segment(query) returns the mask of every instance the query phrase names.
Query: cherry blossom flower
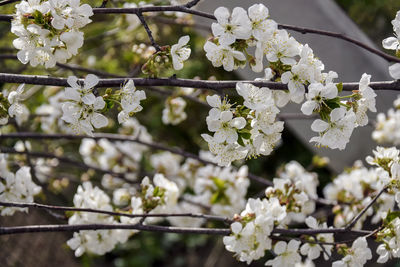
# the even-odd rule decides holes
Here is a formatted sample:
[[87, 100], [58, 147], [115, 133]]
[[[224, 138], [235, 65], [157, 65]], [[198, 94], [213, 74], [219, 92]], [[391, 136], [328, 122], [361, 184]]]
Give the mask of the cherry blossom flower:
[[171, 52], [173, 67], [176, 70], [181, 70], [183, 67], [183, 62], [189, 58], [191, 53], [191, 49], [187, 47], [188, 41], [189, 43], [190, 38], [187, 34], [186, 36], [181, 37], [178, 42], [178, 44], [172, 45], [171, 50]]

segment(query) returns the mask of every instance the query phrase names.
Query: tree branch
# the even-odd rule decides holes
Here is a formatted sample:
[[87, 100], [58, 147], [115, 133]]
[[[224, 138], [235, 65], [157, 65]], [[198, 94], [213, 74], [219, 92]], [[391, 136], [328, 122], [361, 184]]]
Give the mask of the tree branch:
[[[206, 18], [213, 20], [217, 20], [213, 14], [190, 9], [200, 1], [198, 0], [193, 0], [185, 5], [171, 6], [154, 6], [131, 8], [104, 8], [103, 5], [99, 8], [93, 8], [93, 14], [136, 14], [139, 18], [145, 28], [154, 47], [158, 50], [159, 46], [155, 42], [150, 30], [142, 14], [148, 12], [158, 12], [173, 11], [187, 13]], [[390, 62], [400, 62], [400, 58], [395, 57], [378, 50], [343, 34], [328, 31], [296, 26], [283, 24], [278, 24], [279, 28], [296, 31], [304, 34], [309, 33], [322, 35], [340, 39], [349, 42], [383, 58]], [[14, 16], [8, 15], [0, 15], [0, 21], [11, 21]], [[4, 2], [5, 4], [16, 1], [18, 0], [8, 0], [0, 2], [0, 6]]]
[[284, 29], [291, 30], [305, 34], [309, 33], [332, 37], [343, 40], [349, 42], [366, 50], [376, 55], [377, 55], [390, 62], [400, 62], [400, 58], [387, 54], [379, 50], [365, 44], [357, 40], [351, 38], [343, 34], [339, 33], [322, 30], [314, 29], [283, 24], [279, 24], [278, 28]]
[[385, 187], [381, 189], [375, 197], [370, 201], [368, 205], [361, 210], [362, 211], [358, 213], [356, 217], [354, 217], [352, 221], [344, 228], [346, 229], [350, 229], [354, 227], [354, 226], [358, 221], [366, 212], [377, 200], [388, 188], [388, 185], [385, 186]]
[[154, 232], [171, 233], [194, 234], [221, 235], [230, 235], [230, 229], [216, 228], [213, 229], [209, 228], [198, 228], [178, 227], [166, 226], [150, 225], [136, 224], [132, 225], [128, 224], [115, 224], [111, 225], [105, 224], [78, 224], [76, 225], [32, 225], [24, 226], [4, 227], [0, 227], [0, 235], [18, 234], [25, 233], [50, 232], [76, 232], [84, 230], [110, 230], [115, 229], [138, 230]]
[[[150, 147], [152, 149], [168, 151], [172, 153], [180, 155], [186, 158], [191, 158], [196, 160], [204, 164], [210, 164], [215, 166], [219, 166], [216, 163], [209, 161], [203, 159], [196, 155], [182, 150], [178, 148], [173, 148], [156, 143], [145, 142], [127, 135], [111, 134], [104, 133], [94, 134], [94, 136], [77, 135], [69, 134], [48, 134], [25, 132], [20, 132], [16, 133], [1, 134], [0, 138], [33, 139], [37, 139], [41, 140], [48, 139], [63, 139], [70, 140], [88, 138], [92, 139], [97, 140], [104, 138], [113, 141], [126, 141], [133, 142]], [[272, 185], [272, 182], [256, 175], [249, 173], [248, 178], [268, 186]]]
[[193, 213], [166, 213], [148, 214], [150, 213], [144, 214], [133, 214], [118, 212], [86, 208], [82, 208], [59, 206], [48, 205], [36, 203], [28, 203], [6, 202], [0, 202], [0, 206], [7, 207], [33, 208], [49, 210], [62, 211], [85, 212], [92, 213], [105, 214], [113, 216], [120, 216], [132, 218], [160, 217], [184, 217], [201, 218], [209, 220], [220, 221], [230, 224], [234, 221], [228, 218], [220, 216], [203, 214]]
[[[225, 236], [231, 233], [230, 229], [222, 228], [192, 228], [184, 227], [162, 226], [155, 225], [131, 224], [78, 224], [76, 225], [32, 225], [8, 227], [0, 227], [0, 235], [4, 235], [26, 233], [49, 232], [76, 232], [84, 230], [108, 230], [117, 229], [138, 230], [155, 232], [193, 234], [223, 235]], [[271, 234], [300, 235], [313, 235], [323, 233], [343, 234], [368, 235], [372, 233], [372, 231], [358, 230], [349, 230], [345, 228], [308, 229], [282, 229], [278, 228], [273, 230]]]
[[[207, 89], [216, 91], [220, 91], [224, 89], [230, 89], [235, 88], [238, 82], [245, 83], [250, 83], [259, 87], [267, 87], [274, 90], [288, 90], [287, 84], [284, 84], [279, 82], [244, 80], [235, 80], [215, 81], [188, 79], [166, 78], [111, 78], [109, 79], [100, 79], [98, 85], [95, 87], [118, 87], [129, 79], [133, 80], [136, 86], [161, 86], [184, 87], [188, 87], [202, 89]], [[69, 86], [66, 78], [45, 76], [41, 75], [24, 75], [4, 73], [0, 73], [0, 82], [9, 83], [22, 83], [38, 85], [65, 86], [63, 87]], [[368, 85], [375, 90], [400, 90], [400, 80], [395, 81], [386, 81], [372, 82]], [[343, 90], [348, 91], [359, 90], [359, 82], [351, 82], [349, 83], [343, 83]]]
[[[15, 149], [4, 147], [0, 147], [0, 153], [11, 154], [22, 154], [34, 157], [45, 158], [53, 158], [58, 160], [61, 162], [72, 165], [76, 166], [85, 170], [93, 169], [93, 170], [111, 175], [119, 178], [129, 183], [138, 183], [138, 181], [133, 181], [126, 178], [125, 173], [121, 173], [103, 169], [96, 166], [89, 165], [79, 161], [65, 157], [58, 156], [53, 154], [44, 152], [26, 151], [16, 151]], [[2, 135], [0, 135], [1, 139]]]
[[139, 12], [136, 14], [141, 22], [141, 23], [145, 29], [148, 36], [150, 40], [152, 46], [158, 51], [162, 50], [161, 49], [160, 46], [156, 43], [152, 34], [152, 32], [149, 27], [142, 13], [143, 12]]

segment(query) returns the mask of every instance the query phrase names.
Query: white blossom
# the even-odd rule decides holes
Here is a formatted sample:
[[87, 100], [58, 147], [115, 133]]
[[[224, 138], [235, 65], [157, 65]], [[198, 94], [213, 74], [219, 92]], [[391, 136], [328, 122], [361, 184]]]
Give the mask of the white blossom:
[[246, 39], [250, 37], [251, 33], [251, 23], [248, 17], [247, 13], [243, 8], [239, 7], [234, 8], [231, 15], [228, 9], [224, 7], [220, 7], [213, 11], [218, 23], [212, 23], [212, 31], [214, 36], [218, 37], [219, 43], [224, 46], [227, 46], [233, 43], [238, 39]]
[[229, 46], [225, 45], [217, 45], [213, 42], [207, 41], [204, 46], [204, 50], [206, 51], [206, 56], [212, 63], [214, 67], [218, 67], [223, 66], [226, 71], [231, 71], [238, 68], [239, 66], [244, 67], [246, 58], [242, 52], [235, 50]]
[[179, 70], [183, 68], [183, 62], [189, 58], [191, 53], [191, 49], [187, 47], [188, 41], [189, 43], [190, 37], [187, 35], [180, 38], [177, 44], [171, 46], [171, 52], [173, 67], [175, 70]]

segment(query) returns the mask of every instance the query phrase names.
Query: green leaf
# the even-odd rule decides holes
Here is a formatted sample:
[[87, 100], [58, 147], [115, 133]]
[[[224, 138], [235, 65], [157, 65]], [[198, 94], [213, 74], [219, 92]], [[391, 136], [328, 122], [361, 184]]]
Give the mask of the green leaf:
[[245, 145], [240, 133], [239, 133], [237, 142], [238, 142], [239, 145], [244, 146], [245, 146]]
[[400, 217], [400, 211], [392, 211], [394, 212], [389, 212], [384, 221], [385, 226], [387, 224], [388, 224], [395, 219], [399, 217]]
[[338, 90], [339, 93], [343, 91], [343, 83], [341, 82], [336, 85], [336, 86]]

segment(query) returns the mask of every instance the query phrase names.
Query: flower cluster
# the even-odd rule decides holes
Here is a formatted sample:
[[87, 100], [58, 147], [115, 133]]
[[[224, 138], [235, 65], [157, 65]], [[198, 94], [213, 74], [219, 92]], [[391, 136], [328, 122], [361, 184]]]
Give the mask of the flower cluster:
[[[272, 230], [277, 226], [285, 227], [293, 220], [297, 222], [305, 222], [310, 228], [314, 229], [327, 228], [326, 223], [319, 225], [315, 218], [311, 217], [305, 218], [305, 216], [313, 212], [315, 207], [311, 199], [316, 197], [316, 188], [318, 184], [316, 174], [306, 172], [302, 166], [298, 163], [293, 161], [287, 164], [280, 173], [280, 178], [274, 178], [274, 187], [270, 187], [266, 189], [266, 198], [262, 199], [249, 199], [245, 210], [235, 217], [235, 221], [231, 226], [232, 234], [224, 239], [224, 243], [227, 250], [235, 253], [238, 259], [249, 263], [264, 256], [266, 250], [270, 250], [273, 248], [271, 237]], [[285, 266], [292, 265], [297, 262], [301, 262], [301, 257], [299, 253], [307, 256], [309, 260], [313, 260], [319, 257], [323, 249], [328, 253], [332, 250], [333, 246], [325, 244], [323, 248], [316, 244], [311, 244], [305, 243], [300, 249], [300, 241], [293, 240], [288, 243], [281, 241], [274, 244], [274, 251], [276, 255], [274, 259], [267, 261], [266, 265], [279, 266]], [[315, 237], [317, 241], [326, 242], [333, 242], [333, 234], [320, 234]]]
[[243, 159], [247, 157], [256, 157], [259, 155], [269, 155], [280, 139], [283, 128], [283, 122], [276, 122], [276, 116], [279, 111], [275, 103], [274, 95], [269, 88], [264, 87], [260, 88], [251, 84], [241, 83], [237, 83], [236, 89], [239, 95], [243, 97], [244, 101], [243, 105], [238, 105], [234, 107], [229, 102], [227, 98], [221, 99], [218, 95], [208, 96], [207, 99], [208, 104], [212, 107], [206, 119], [209, 131], [214, 132], [214, 137], [203, 133], [202, 137], [207, 141], [210, 151], [218, 157], [218, 164], [225, 166], [229, 166], [232, 161]]
[[[396, 15], [395, 19], [392, 20], [393, 29], [395, 37], [389, 37], [385, 39], [382, 41], [382, 45], [385, 49], [394, 50], [396, 51], [396, 55], [400, 57], [400, 11], [398, 11]], [[400, 79], [400, 63], [395, 63], [389, 67], [389, 72], [393, 79]]]
[[[177, 184], [181, 192], [189, 191], [193, 193], [184, 193], [182, 198], [191, 201], [189, 202], [197, 203], [202, 206], [209, 207], [212, 214], [224, 216], [232, 216], [236, 213], [240, 212], [245, 206], [245, 198], [247, 193], [247, 189], [250, 183], [247, 177], [248, 171], [247, 167], [243, 166], [237, 171], [230, 167], [223, 168], [209, 164], [205, 165], [196, 160], [188, 159], [181, 165], [181, 157], [174, 155], [169, 152], [163, 152], [151, 156], [150, 162], [156, 172], [163, 173], [169, 179]], [[202, 153], [200, 155], [202, 158], [211, 157]], [[189, 206], [186, 202], [185, 206]]]
[[[32, 180], [29, 167], [22, 167], [15, 173], [8, 171], [5, 155], [0, 154], [0, 202], [15, 202], [32, 203], [34, 196], [40, 193], [41, 187], [35, 184]], [[23, 211], [27, 212], [27, 208], [5, 207], [1, 207], [0, 210], [2, 216], [9, 215], [13, 215], [15, 211]]]
[[[21, 84], [15, 91], [8, 92], [8, 96], [6, 90], [3, 90], [3, 93], [0, 93], [0, 125], [5, 125], [8, 121], [8, 117], [15, 118], [18, 125], [20, 125], [28, 120], [30, 113], [28, 109], [25, 105], [21, 103], [25, 100], [24, 97], [24, 90], [25, 84]], [[7, 95], [7, 98], [4, 96]]]
[[80, 29], [92, 21], [88, 18], [94, 14], [90, 5], [86, 4], [80, 5], [80, 0], [51, 0], [47, 1], [41, 0], [27, 0], [16, 5], [16, 13], [12, 22], [11, 32], [19, 37], [13, 41], [14, 47], [20, 50], [17, 54], [18, 59], [25, 64], [29, 62], [32, 66], [43, 65], [47, 68], [54, 67], [56, 63], [64, 63], [73, 56], [77, 54], [79, 49], [83, 44], [84, 39], [83, 34]]
[[268, 187], [265, 192], [267, 199], [278, 199], [281, 205], [285, 206], [287, 215], [285, 218], [285, 223], [289, 223], [291, 221], [304, 222], [305, 218], [315, 210], [315, 204], [314, 199], [317, 198], [316, 189], [318, 185], [318, 180], [316, 174], [307, 172], [305, 170], [299, 163], [293, 161], [285, 165], [284, 169], [279, 174], [279, 178], [274, 178], [273, 181], [274, 186]]
[[371, 251], [368, 246], [368, 243], [365, 237], [358, 237], [353, 243], [350, 249], [347, 245], [343, 245], [339, 250], [340, 255], [341, 253], [345, 257], [338, 261], [333, 262], [332, 267], [358, 266], [364, 266], [364, 265], [368, 260], [372, 259], [372, 255]]
[[62, 104], [63, 115], [61, 119], [70, 124], [73, 130], [74, 130], [78, 133], [84, 133], [88, 135], [93, 135], [94, 128], [101, 128], [108, 125], [108, 119], [103, 115], [101, 113], [106, 104], [102, 96], [96, 96], [93, 92], [94, 87], [98, 84], [99, 80], [98, 77], [92, 74], [88, 74], [85, 79], [82, 86], [79, 82], [77, 77], [73, 76], [69, 76], [67, 80], [68, 84], [72, 87], [65, 88], [65, 97], [68, 101]]
[[108, 125], [108, 118], [101, 114], [116, 102], [120, 103], [121, 109], [118, 115], [118, 119], [119, 123], [124, 123], [135, 113], [140, 111], [144, 108], [140, 105], [140, 101], [146, 98], [145, 92], [141, 90], [136, 90], [133, 80], [126, 82], [120, 90], [113, 94], [111, 90], [107, 90], [105, 96], [95, 96], [94, 87], [99, 83], [99, 78], [92, 74], [88, 74], [85, 79], [82, 86], [77, 77], [73, 76], [68, 77], [67, 82], [71, 87], [65, 88], [65, 93], [63, 97], [67, 100], [62, 106], [63, 115], [61, 119], [70, 124], [72, 128], [79, 133], [83, 132], [88, 135], [93, 135], [94, 128], [101, 128]]
[[[346, 225], [372, 200], [373, 196], [383, 188], [389, 181], [389, 175], [385, 170], [374, 168], [367, 169], [358, 161], [352, 169], [337, 176], [333, 182], [327, 185], [324, 189], [325, 198], [331, 201], [339, 204], [333, 208], [335, 215], [334, 223], [335, 227], [341, 227]], [[374, 212], [371, 208], [359, 219], [354, 227], [357, 229], [361, 229], [363, 224], [367, 217], [373, 214], [372, 223], [376, 223], [380, 221], [382, 216], [389, 210], [393, 209], [394, 205], [394, 195], [387, 193], [383, 193], [376, 203], [376, 208]], [[341, 203], [347, 203], [347, 205], [338, 205]]]
[[[154, 185], [150, 182], [148, 176], [143, 179], [141, 185], [142, 189], [139, 194], [133, 193], [133, 197], [128, 195], [128, 205], [130, 201], [130, 209], [127, 214], [161, 213], [170, 211], [176, 204], [179, 196], [176, 184], [168, 180], [161, 174], [155, 174], [153, 179]], [[68, 246], [75, 251], [75, 256], [79, 257], [86, 252], [102, 255], [110, 251], [119, 243], [125, 243], [131, 235], [138, 231], [132, 230], [86, 230], [75, 232], [72, 239], [67, 242]], [[90, 182], [86, 182], [79, 186], [73, 200], [75, 207], [101, 210], [108, 211], [113, 211], [110, 197], [103, 191], [97, 187], [94, 187]], [[121, 223], [128, 224], [135, 224], [140, 221], [140, 217], [134, 218], [121, 216], [119, 219], [109, 215], [98, 213], [75, 212], [68, 220], [69, 225], [80, 224], [117, 224]], [[149, 217], [145, 222], [151, 220]]]
[[169, 124], [176, 125], [183, 121], [187, 118], [187, 115], [184, 109], [185, 109], [186, 105], [186, 101], [181, 97], [169, 97], [165, 102], [165, 108], [163, 109], [162, 116], [162, 122], [165, 124]]
[[188, 44], [190, 39], [189, 35], [185, 35], [180, 38], [177, 44], [170, 46], [165, 46], [161, 47], [159, 51], [155, 52], [142, 67], [142, 73], [150, 75], [154, 77], [158, 75], [162, 69], [167, 69], [171, 67], [175, 70], [181, 70], [184, 66], [183, 62], [187, 60], [190, 57], [191, 51]]
[[223, 238], [224, 245], [227, 250], [234, 253], [238, 260], [246, 262], [249, 264], [254, 260], [256, 260], [264, 256], [266, 250], [270, 250], [272, 246], [272, 241], [269, 237], [276, 223], [278, 225], [286, 218], [286, 207], [280, 205], [279, 200], [275, 198], [270, 200], [264, 199], [263, 200], [250, 198], [247, 203], [246, 208], [235, 219], [237, 221], [231, 224], [232, 235]]
[[373, 139], [380, 144], [386, 143], [389, 144], [396, 145], [396, 146], [400, 144], [400, 96], [393, 102], [394, 108], [388, 109], [387, 116], [383, 113], [379, 113], [376, 120], [375, 129], [372, 134]]
[[[106, 139], [101, 139], [97, 141], [90, 139], [83, 139], [80, 146], [79, 151], [85, 163], [91, 166], [113, 171], [117, 173], [124, 173], [124, 178], [131, 180], [136, 180], [140, 162], [144, 152], [148, 150], [148, 147], [136, 143], [117, 141], [112, 143]], [[132, 118], [123, 123], [120, 132], [123, 133], [128, 134], [134, 138], [138, 138], [138, 140], [147, 142], [151, 141], [151, 137], [144, 126], [140, 125], [136, 119]], [[106, 174], [103, 186], [110, 183], [105, 181], [110, 178]], [[118, 177], [113, 177], [114, 182], [118, 181]], [[104, 187], [109, 188], [109, 185]]]
[[[117, 244], [126, 242], [130, 234], [121, 230], [98, 230], [94, 231], [84, 230], [85, 231], [74, 232], [73, 238], [67, 241], [67, 245], [72, 249], [75, 250], [75, 256], [78, 257], [84, 253], [89, 252], [100, 255], [104, 254], [112, 250]], [[110, 199], [107, 194], [97, 187], [95, 187], [89, 182], [85, 182], [79, 186], [73, 200], [74, 206], [78, 208], [85, 208], [102, 210], [107, 211], [113, 211], [113, 208], [110, 203]], [[101, 224], [115, 224], [119, 223], [112, 216], [98, 213], [92, 213], [76, 212], [68, 219], [68, 224], [72, 225], [77, 224], [92, 224], [96, 223]]]
[[[337, 97], [338, 92], [336, 86], [330, 80], [324, 85], [320, 84], [312, 84], [308, 87], [310, 91], [307, 95], [307, 101], [303, 104], [302, 109], [304, 114], [318, 113], [321, 118], [314, 121], [310, 128], [315, 132], [319, 133], [319, 136], [311, 138], [310, 142], [315, 142], [320, 146], [327, 146], [334, 149], [336, 148], [343, 150], [349, 141], [354, 128], [367, 125], [368, 121], [367, 111], [376, 112], [375, 101], [376, 94], [374, 93], [373, 89], [369, 87], [370, 79], [371, 75], [363, 74], [360, 81], [359, 90], [350, 95], [341, 97]], [[343, 101], [342, 98], [352, 98]]]
[[[298, 42], [285, 30], [278, 29], [277, 23], [269, 18], [268, 8], [261, 4], [255, 4], [249, 8], [247, 12], [242, 8], [237, 7], [230, 13], [228, 9], [221, 7], [215, 10], [214, 14], [218, 22], [211, 24], [214, 38], [206, 43], [204, 47], [208, 59], [212, 61], [213, 65], [218, 67], [223, 65], [225, 70], [230, 71], [239, 67], [244, 67], [248, 61], [253, 70], [257, 72], [262, 71], [264, 57], [268, 60], [269, 66], [265, 71], [269, 73], [268, 80], [272, 79], [287, 84], [288, 93], [275, 94], [276, 105], [280, 107], [286, 105], [288, 99], [296, 103], [301, 103], [306, 96], [306, 100], [301, 109], [304, 114], [309, 115], [316, 113], [322, 118], [315, 121], [310, 128], [319, 134], [310, 140], [318, 145], [327, 146], [333, 149], [344, 149], [350, 138], [355, 127], [364, 126], [368, 123], [367, 111], [376, 112], [375, 105], [375, 94], [369, 86], [370, 76], [365, 74], [361, 78], [359, 90], [348, 96], [339, 97], [340, 85], [333, 84], [333, 79], [338, 77], [336, 72], [324, 73], [324, 65], [319, 59], [315, 57], [313, 51], [307, 44], [303, 45]], [[253, 56], [246, 50], [251, 47], [255, 47], [255, 55]], [[256, 148], [265, 145], [257, 143]], [[305, 94], [306, 85], [309, 91]], [[238, 154], [245, 154], [241, 150]], [[259, 139], [266, 140], [265, 136]]]
[[129, 80], [121, 89], [117, 95], [119, 97], [121, 105], [121, 110], [118, 115], [118, 122], [121, 123], [126, 122], [130, 116], [131, 116], [135, 113], [139, 112], [144, 108], [140, 105], [140, 101], [146, 99], [146, 95], [144, 91], [142, 90], [136, 90], [133, 80]]

